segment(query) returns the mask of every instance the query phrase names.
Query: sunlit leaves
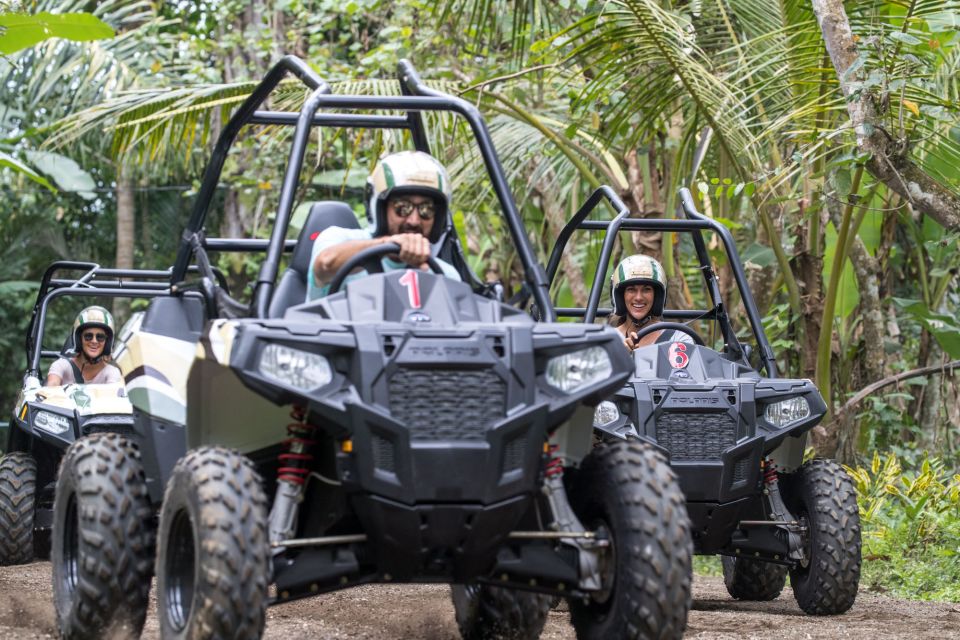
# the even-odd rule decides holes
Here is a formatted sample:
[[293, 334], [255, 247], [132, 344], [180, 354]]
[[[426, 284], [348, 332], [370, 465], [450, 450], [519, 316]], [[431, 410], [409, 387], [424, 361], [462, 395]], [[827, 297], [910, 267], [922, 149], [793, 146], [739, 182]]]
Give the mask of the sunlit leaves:
[[41, 12], [33, 15], [22, 13], [0, 13], [0, 53], [7, 55], [26, 49], [51, 38], [61, 38], [74, 41], [89, 41], [109, 38], [114, 35], [114, 31], [110, 26], [91, 14], [83, 13], [67, 13], [55, 14], [47, 12]]

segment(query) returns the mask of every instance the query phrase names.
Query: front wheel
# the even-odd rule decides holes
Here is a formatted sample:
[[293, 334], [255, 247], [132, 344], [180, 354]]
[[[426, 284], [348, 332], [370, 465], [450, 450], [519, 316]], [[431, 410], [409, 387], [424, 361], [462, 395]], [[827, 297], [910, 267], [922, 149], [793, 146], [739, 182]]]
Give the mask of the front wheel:
[[32, 561], [34, 557], [34, 523], [37, 465], [32, 456], [24, 452], [12, 452], [0, 458], [0, 566], [24, 564]]
[[540, 637], [547, 618], [552, 600], [551, 596], [482, 584], [452, 585], [452, 596], [457, 623], [463, 640], [535, 640]]
[[599, 444], [583, 461], [578, 471], [570, 474], [570, 495], [573, 508], [586, 529], [607, 531], [610, 539], [603, 579], [604, 589], [585, 600], [570, 599], [571, 620], [580, 640], [598, 640], [610, 638], [641, 639], [680, 639], [683, 635], [691, 602], [692, 556], [691, 531], [683, 494], [672, 471], [664, 457], [644, 443], [632, 440]]
[[205, 447], [190, 452], [175, 465], [166, 489], [160, 516], [157, 565], [158, 613], [162, 637], [166, 639], [261, 638], [266, 616], [269, 558], [266, 500], [259, 476], [248, 459], [238, 453], [221, 448]]
[[770, 601], [776, 599], [780, 594], [785, 585], [787, 574], [787, 567], [750, 558], [740, 558], [727, 556], [721, 558], [725, 585], [729, 594], [735, 599], [751, 601]]
[[52, 543], [52, 565], [54, 600], [61, 637], [70, 639], [138, 638], [145, 622], [152, 571], [154, 523], [139, 451], [129, 440], [117, 434], [96, 434], [78, 440], [68, 448], [62, 460], [56, 486]]
[[817, 459], [805, 463], [797, 472], [786, 477], [786, 498], [793, 514], [807, 527], [806, 544], [807, 566], [798, 565], [790, 570], [791, 585], [798, 605], [806, 613], [816, 615], [833, 615], [845, 612], [853, 605], [857, 594], [861, 565], [861, 534], [856, 492], [850, 477], [839, 464], [831, 460]]

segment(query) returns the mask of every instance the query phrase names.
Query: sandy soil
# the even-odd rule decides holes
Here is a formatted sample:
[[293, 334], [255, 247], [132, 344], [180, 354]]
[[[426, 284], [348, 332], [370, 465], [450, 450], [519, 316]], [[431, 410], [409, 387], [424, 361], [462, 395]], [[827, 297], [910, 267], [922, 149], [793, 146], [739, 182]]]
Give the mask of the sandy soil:
[[[804, 615], [796, 605], [788, 587], [777, 601], [766, 603], [742, 603], [729, 599], [720, 578], [697, 577], [694, 586], [694, 600], [686, 637], [710, 639], [750, 638], [780, 640], [823, 638], [878, 639], [960, 638], [960, 604], [905, 601], [861, 591], [854, 608], [844, 616], [817, 618]], [[455, 640], [459, 638], [447, 587], [434, 585], [375, 585], [330, 594], [270, 608], [265, 637], [272, 640], [341, 639], [392, 640], [402, 638], [425, 640]], [[19, 567], [0, 567], [0, 639], [48, 639], [57, 637], [51, 594], [49, 562], [39, 562]], [[572, 640], [575, 636], [566, 612], [553, 611], [542, 637], [546, 640]], [[156, 617], [149, 616], [143, 638], [153, 640], [159, 637]]]

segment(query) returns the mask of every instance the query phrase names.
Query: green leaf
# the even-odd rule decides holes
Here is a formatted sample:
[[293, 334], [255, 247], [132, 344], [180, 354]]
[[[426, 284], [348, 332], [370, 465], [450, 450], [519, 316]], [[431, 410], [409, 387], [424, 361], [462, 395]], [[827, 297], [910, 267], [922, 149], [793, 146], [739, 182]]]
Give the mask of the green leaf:
[[92, 176], [81, 168], [76, 162], [71, 159], [56, 153], [39, 151], [26, 151], [27, 156], [38, 170], [51, 177], [62, 190], [69, 192], [75, 192], [87, 200], [92, 200], [96, 198], [94, 191], [97, 185]]
[[899, 31], [895, 31], [887, 34], [887, 38], [893, 41], [897, 41], [907, 45], [913, 46], [923, 43], [920, 39], [910, 34]]
[[44, 186], [52, 191], [57, 191], [45, 178], [37, 173], [29, 166], [25, 164], [16, 158], [0, 150], [0, 166], [8, 167], [12, 169], [16, 172], [26, 176], [35, 182]]
[[960, 12], [953, 10], [947, 10], [932, 14], [926, 16], [927, 25], [931, 33], [942, 33], [960, 30]]
[[46, 11], [33, 15], [18, 13], [0, 13], [0, 28], [4, 29], [0, 35], [0, 53], [8, 55], [33, 46], [50, 38], [62, 38], [74, 41], [88, 41], [114, 37], [114, 30], [98, 18], [88, 13], [75, 13], [53, 14]]
[[776, 257], [772, 248], [757, 243], [753, 243], [741, 254], [741, 258], [744, 263], [752, 263], [760, 267], [768, 267], [776, 263]]

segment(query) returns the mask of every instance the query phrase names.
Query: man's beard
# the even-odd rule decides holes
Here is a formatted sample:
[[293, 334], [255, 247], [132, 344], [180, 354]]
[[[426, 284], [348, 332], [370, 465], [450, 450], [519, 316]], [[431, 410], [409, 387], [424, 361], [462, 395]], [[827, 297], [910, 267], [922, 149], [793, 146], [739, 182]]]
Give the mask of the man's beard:
[[415, 233], [419, 234], [424, 235], [422, 226], [416, 225], [402, 224], [399, 229], [399, 233]]

